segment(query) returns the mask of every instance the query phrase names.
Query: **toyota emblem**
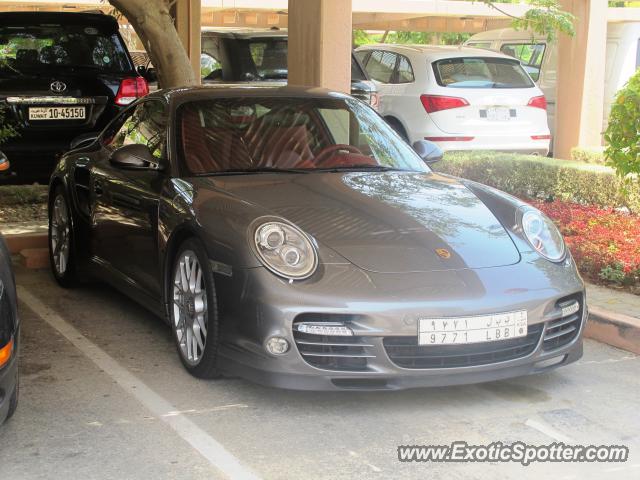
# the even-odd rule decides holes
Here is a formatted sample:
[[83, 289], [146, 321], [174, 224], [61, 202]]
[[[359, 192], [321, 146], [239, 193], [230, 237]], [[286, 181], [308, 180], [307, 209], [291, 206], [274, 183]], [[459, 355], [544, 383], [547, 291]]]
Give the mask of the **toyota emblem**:
[[60, 81], [55, 81], [51, 83], [50, 88], [52, 92], [56, 93], [60, 93], [64, 92], [67, 88], [66, 84]]

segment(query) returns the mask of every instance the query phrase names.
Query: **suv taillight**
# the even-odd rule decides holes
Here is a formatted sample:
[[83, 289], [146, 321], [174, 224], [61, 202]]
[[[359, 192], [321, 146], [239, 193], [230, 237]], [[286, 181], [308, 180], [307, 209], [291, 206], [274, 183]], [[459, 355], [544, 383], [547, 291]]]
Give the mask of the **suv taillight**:
[[543, 95], [544, 96], [539, 96], [531, 98], [529, 101], [527, 105], [531, 107], [540, 108], [544, 110], [548, 109], [547, 108], [547, 104], [545, 96]]
[[427, 113], [432, 113], [445, 110], [463, 107], [469, 105], [468, 101], [465, 98], [434, 95], [421, 95], [420, 99]]
[[126, 78], [122, 80], [115, 98], [115, 103], [122, 106], [128, 105], [137, 99], [146, 95], [149, 93], [148, 85], [145, 79], [141, 77], [134, 77], [132, 78]]

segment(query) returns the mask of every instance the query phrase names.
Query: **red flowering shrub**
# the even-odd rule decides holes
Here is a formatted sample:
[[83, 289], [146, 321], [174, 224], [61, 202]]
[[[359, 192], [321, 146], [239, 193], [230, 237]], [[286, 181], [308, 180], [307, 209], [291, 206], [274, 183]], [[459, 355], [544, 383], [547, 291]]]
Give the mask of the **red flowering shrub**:
[[574, 204], [558, 201], [548, 202], [529, 200], [531, 204], [542, 211], [557, 224], [582, 274], [590, 280], [629, 286], [640, 286], [640, 216], [619, 212], [615, 210]]

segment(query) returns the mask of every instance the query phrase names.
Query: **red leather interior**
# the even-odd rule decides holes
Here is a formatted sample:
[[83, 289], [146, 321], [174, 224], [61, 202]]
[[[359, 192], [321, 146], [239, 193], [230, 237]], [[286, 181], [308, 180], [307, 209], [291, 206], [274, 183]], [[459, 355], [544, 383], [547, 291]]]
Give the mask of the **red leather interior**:
[[[182, 113], [181, 126], [181, 138], [186, 166], [192, 174], [210, 173], [231, 170], [266, 167], [281, 168], [330, 168], [353, 165], [376, 165], [377, 161], [365, 155], [338, 150], [326, 158], [316, 158], [311, 149], [311, 137], [306, 125], [282, 126], [273, 119], [265, 118], [252, 122], [244, 132], [230, 117], [227, 122], [223, 117], [220, 122], [221, 127], [206, 127], [205, 119], [197, 107], [185, 109]], [[318, 159], [322, 164], [316, 164]]]
[[250, 168], [252, 164], [251, 156], [244, 143], [239, 131], [232, 128], [210, 128], [204, 127], [203, 122], [197, 109], [186, 109], [182, 115], [182, 139], [183, 151], [185, 156], [184, 160], [189, 171], [195, 174], [222, 171], [232, 169]]
[[283, 168], [308, 168], [313, 166], [312, 160], [314, 156], [310, 148], [309, 141], [309, 135], [306, 126], [281, 127], [271, 129], [260, 156], [259, 165], [269, 167], [273, 166]]

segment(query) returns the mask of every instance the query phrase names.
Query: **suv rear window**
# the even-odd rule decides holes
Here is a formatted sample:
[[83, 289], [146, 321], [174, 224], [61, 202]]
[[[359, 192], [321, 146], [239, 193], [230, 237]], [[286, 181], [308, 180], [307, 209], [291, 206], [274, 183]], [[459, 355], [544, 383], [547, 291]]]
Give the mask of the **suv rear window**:
[[[288, 71], [287, 62], [287, 39], [266, 38], [246, 41], [251, 57], [251, 60], [256, 69], [258, 75], [260, 79], [286, 79]], [[239, 41], [239, 43], [244, 43], [245, 41]]]
[[[224, 78], [233, 81], [255, 81], [286, 80], [288, 76], [288, 38], [282, 36], [227, 39], [230, 46], [228, 54], [234, 57], [233, 61], [227, 59], [228, 64], [223, 60], [217, 60], [221, 55], [213, 35], [203, 35], [203, 45], [202, 74], [203, 78], [208, 77], [210, 73], [217, 69], [222, 69], [226, 66], [232, 64], [231, 68], [233, 72], [230, 78]], [[351, 81], [357, 81], [369, 80], [362, 67], [352, 55], [351, 62]]]
[[88, 68], [101, 71], [116, 72], [130, 71], [132, 67], [121, 39], [117, 34], [104, 34], [94, 27], [71, 25], [39, 25], [35, 26], [0, 26], [0, 70], [19, 73], [23, 71], [31, 71], [54, 67], [71, 67]]
[[500, 58], [482, 57], [460, 57], [440, 60], [433, 63], [434, 72], [439, 85], [444, 87], [459, 88], [532, 88], [534, 84], [521, 66], [520, 61]]

